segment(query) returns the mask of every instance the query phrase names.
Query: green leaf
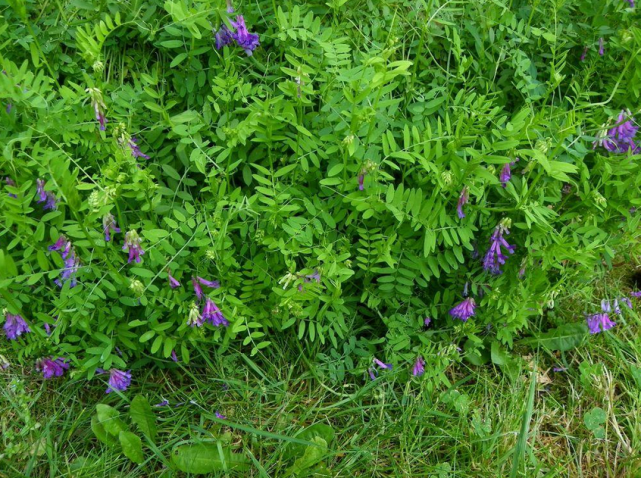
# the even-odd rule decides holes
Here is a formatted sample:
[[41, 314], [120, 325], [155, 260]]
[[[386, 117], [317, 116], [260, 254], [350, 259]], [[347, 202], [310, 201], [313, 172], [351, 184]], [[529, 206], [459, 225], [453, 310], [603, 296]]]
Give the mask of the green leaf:
[[299, 475], [303, 473], [307, 470], [313, 467], [323, 460], [327, 454], [327, 442], [322, 438], [317, 436], [312, 439], [312, 442], [319, 445], [315, 447], [309, 446], [305, 448], [303, 456], [297, 459], [290, 469], [285, 474], [285, 476], [295, 475]]
[[147, 399], [141, 395], [136, 395], [131, 403], [129, 412], [132, 422], [148, 437], [153, 441], [155, 441], [157, 430], [155, 419], [152, 409]]
[[117, 437], [121, 431], [125, 431], [127, 428], [126, 424], [119, 418], [120, 414], [115, 408], [105, 404], [96, 404], [97, 417], [100, 423], [104, 428], [106, 432]]
[[[329, 445], [334, 440], [335, 432], [331, 426], [321, 423], [317, 423], [301, 431], [294, 435], [296, 439], [314, 443], [313, 439], [317, 437], [322, 438], [325, 443], [325, 446]], [[302, 456], [309, 445], [297, 443], [289, 443], [286, 448], [285, 455], [288, 459], [297, 456]]]
[[224, 447], [209, 443], [207, 444], [186, 445], [175, 448], [172, 459], [177, 468], [185, 473], [204, 474], [219, 471], [235, 469], [248, 469], [248, 460], [244, 455], [232, 453], [228, 447]]
[[91, 420], [91, 428], [97, 438], [102, 442], [109, 446], [113, 446], [118, 443], [117, 439], [106, 431], [104, 427], [99, 420], [97, 416], [94, 415]]
[[572, 349], [579, 345], [588, 334], [587, 326], [583, 323], [569, 323], [550, 330], [543, 334], [537, 334], [532, 338], [521, 340], [519, 343], [523, 345], [538, 346], [546, 348], [553, 351], [567, 351]]
[[143, 462], [144, 458], [142, 448], [142, 444], [141, 440], [138, 436], [131, 432], [127, 431], [121, 431], [119, 435], [119, 439], [123, 452], [129, 459], [135, 463], [139, 464]]

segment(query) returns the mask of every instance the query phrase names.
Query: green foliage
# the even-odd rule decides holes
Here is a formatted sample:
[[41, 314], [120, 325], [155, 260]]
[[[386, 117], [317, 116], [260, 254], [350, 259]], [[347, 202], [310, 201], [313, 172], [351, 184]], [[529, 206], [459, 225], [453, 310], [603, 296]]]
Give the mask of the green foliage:
[[[123, 454], [133, 462], [139, 464], [143, 462], [144, 458], [141, 438], [129, 430], [128, 426], [121, 418], [121, 413], [116, 409], [108, 405], [100, 403], [96, 405], [96, 413], [91, 419], [91, 428], [97, 438], [103, 443], [111, 447], [115, 447], [119, 444]], [[156, 438], [157, 430], [156, 420], [152, 410], [146, 398], [141, 395], [136, 395], [129, 406], [129, 418], [153, 444]]]
[[221, 471], [247, 469], [247, 459], [241, 455], [233, 453], [228, 447], [222, 447], [216, 444], [204, 443], [192, 445], [184, 445], [176, 448], [172, 456], [173, 462], [179, 470], [188, 473], [199, 474], [203, 474]]
[[[0, 111], [0, 170], [17, 184], [7, 186], [0, 198], [0, 307], [26, 318], [32, 332], [5, 346], [24, 361], [46, 356], [65, 356], [84, 377], [92, 378], [98, 368], [138, 369], [151, 362], [170, 367], [172, 352], [187, 364], [199, 349], [223, 352], [239, 346], [250, 356], [270, 353], [284, 336], [296, 336], [318, 365], [318, 374], [342, 381], [348, 375], [363, 376], [374, 353], [396, 364], [409, 364], [420, 354], [434, 367], [428, 374], [435, 388], [449, 381], [443, 370], [460, 359], [458, 343], [473, 364], [493, 363], [511, 371], [508, 351], [538, 323], [554, 329], [520, 343], [564, 352], [577, 345], [585, 329], [546, 321], [559, 293], [595, 282], [639, 238], [640, 176], [638, 154], [612, 154], [591, 144], [621, 109], [638, 106], [641, 38], [637, 12], [618, 2], [403, 2], [349, 2], [235, 5], [262, 43], [250, 58], [234, 45], [216, 51], [212, 31], [235, 19], [223, 1], [139, 0], [129, 2], [64, 0], [60, 2], [10, 2], [0, 29], [0, 103], [11, 108]], [[191, 327], [186, 322], [195, 309], [191, 276], [220, 280], [221, 288], [205, 290], [230, 322], [229, 328]], [[512, 224], [509, 241], [517, 247], [497, 277], [484, 270], [476, 255], [486, 253], [493, 229], [504, 219]], [[60, 254], [46, 249], [62, 235], [70, 240], [80, 261], [77, 287], [57, 286], [64, 264]], [[460, 300], [466, 283], [478, 303], [477, 316], [465, 323], [452, 320], [447, 311]], [[136, 229], [146, 252], [140, 264], [127, 263], [122, 234]], [[37, 178], [60, 200], [56, 211], [44, 211], [37, 201]], [[102, 219], [111, 213], [122, 231], [104, 239]], [[461, 220], [455, 208], [463, 187], [469, 187], [470, 201]], [[501, 188], [499, 170], [518, 158], [511, 180]], [[102, 98], [107, 131], [99, 131], [94, 108]], [[131, 155], [131, 137], [150, 160]], [[144, 412], [134, 422], [151, 439]], [[583, 304], [576, 316], [592, 311], [597, 301]], [[119, 436], [112, 424], [99, 422], [109, 436]], [[167, 285], [169, 273], [183, 284], [174, 290]], [[606, 40], [605, 56], [596, 54], [600, 37]], [[422, 326], [426, 316], [433, 318], [429, 330]], [[43, 325], [55, 326], [49, 336]]]

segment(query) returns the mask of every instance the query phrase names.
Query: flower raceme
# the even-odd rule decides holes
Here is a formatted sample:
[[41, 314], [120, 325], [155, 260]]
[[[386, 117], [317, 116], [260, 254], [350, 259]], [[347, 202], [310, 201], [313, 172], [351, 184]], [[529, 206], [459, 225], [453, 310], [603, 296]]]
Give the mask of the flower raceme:
[[412, 374], [415, 376], [421, 376], [423, 375], [425, 371], [424, 367], [425, 363], [424, 359], [420, 356], [418, 356], [414, 365], [413, 368]]
[[236, 16], [236, 21], [232, 21], [230, 22], [234, 30], [230, 30], [224, 23], [215, 35], [216, 49], [219, 50], [235, 41], [237, 45], [241, 47], [248, 56], [252, 56], [253, 52], [259, 45], [259, 35], [248, 32], [243, 15]]
[[89, 95], [91, 100], [91, 104], [94, 111], [96, 120], [99, 122], [101, 132], [106, 130], [106, 124], [107, 120], [105, 116], [106, 105], [105, 104], [102, 96], [102, 92], [97, 88], [88, 88], [85, 90]]
[[45, 181], [41, 179], [37, 179], [37, 192], [38, 198], [37, 203], [44, 203], [43, 208], [45, 210], [52, 210], [52, 211], [57, 209], [57, 199], [54, 193], [50, 191], [45, 191]]
[[610, 329], [614, 327], [617, 323], [610, 321], [609, 314], [604, 312], [605, 313], [594, 314], [587, 316], [586, 319], [588, 327], [590, 334], [596, 334]]
[[476, 304], [473, 298], [467, 298], [461, 302], [451, 309], [450, 308], [449, 314], [453, 317], [465, 322], [471, 317], [475, 315]]
[[635, 137], [639, 128], [635, 124], [635, 120], [632, 116], [629, 110], [622, 110], [617, 118], [615, 126], [609, 129], [605, 128], [598, 134], [596, 139], [593, 144], [593, 150], [599, 145], [610, 152], [617, 153], [627, 153], [629, 150], [632, 154], [641, 152], [641, 145], [635, 144]]
[[519, 160], [519, 158], [516, 158], [515, 161], [508, 163], [505, 164], [502, 169], [499, 177], [502, 187], [505, 188], [510, 180], [511, 178], [511, 167], [515, 165]]
[[192, 276], [192, 283], [196, 297], [197, 297], [198, 301], [202, 300], [204, 296], [202, 289], [201, 284], [208, 287], [216, 289], [220, 287], [219, 281], [210, 281], [198, 276]]
[[466, 217], [463, 210], [463, 206], [469, 202], [469, 189], [466, 185], [462, 190], [457, 204], [457, 214], [460, 219], [461, 219]]
[[509, 244], [502, 235], [509, 234], [509, 231], [502, 221], [495, 229], [490, 238], [490, 246], [483, 260], [483, 268], [494, 274], [501, 274], [502, 272], [500, 268], [501, 265], [505, 264], [507, 257], [502, 251], [502, 247], [506, 249], [509, 254], [513, 254], [515, 250], [515, 247]]
[[122, 232], [117, 225], [115, 217], [110, 213], [108, 213], [103, 216], [103, 232], [105, 236], [105, 242], [109, 242], [111, 238], [111, 232], [116, 233]]
[[108, 383], [109, 385], [105, 393], [109, 393], [115, 390], [118, 391], [124, 391], [128, 388], [131, 383], [131, 372], [129, 371], [126, 372], [115, 369], [111, 369], [109, 372], [109, 378]]
[[141, 240], [136, 231], [135, 230], [131, 230], [125, 234], [125, 239], [124, 244], [122, 250], [129, 252], [128, 263], [132, 263], [132, 260], [137, 263], [141, 263], [141, 257], [139, 257], [145, 253], [140, 244]]
[[7, 338], [10, 340], [17, 340], [18, 337], [24, 333], [29, 333], [31, 331], [28, 325], [21, 315], [17, 314], [11, 314], [6, 310], [4, 311], [5, 317], [5, 323], [3, 327]]
[[69, 369], [69, 365], [65, 359], [61, 358], [42, 358], [36, 365], [36, 370], [42, 371], [44, 379], [50, 379], [54, 377], [59, 377], [63, 375], [64, 371]]
[[217, 327], [222, 325], [226, 327], [230, 324], [229, 323], [220, 310], [213, 301], [209, 298], [207, 298], [202, 312], [202, 319], [208, 322]]

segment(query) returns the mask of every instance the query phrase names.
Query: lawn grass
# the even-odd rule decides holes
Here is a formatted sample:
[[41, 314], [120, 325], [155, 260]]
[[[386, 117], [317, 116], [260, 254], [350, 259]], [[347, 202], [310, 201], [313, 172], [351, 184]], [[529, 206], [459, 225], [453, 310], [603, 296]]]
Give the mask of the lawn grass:
[[[2, 373], [3, 386], [1, 394], [3, 450], [0, 460], [2, 476], [89, 476], [186, 476], [171, 469], [170, 457], [174, 447], [185, 443], [217, 441], [250, 458], [250, 470], [229, 473], [234, 476], [287, 476], [294, 460], [288, 453], [290, 439], [303, 429], [319, 422], [331, 426], [336, 437], [320, 464], [297, 476], [414, 476], [459, 477], [465, 476], [640, 477], [641, 421], [638, 408], [641, 397], [641, 373], [639, 323], [631, 320], [610, 332], [596, 336], [563, 357], [541, 352], [523, 356], [518, 373], [509, 377], [493, 366], [477, 367], [461, 362], [445, 370], [452, 387], [434, 387], [429, 380], [406, 380], [406, 373], [400, 370], [381, 375], [375, 382], [361, 378], [335, 384], [310, 372], [294, 344], [283, 340], [276, 349], [282, 353], [253, 360], [236, 350], [222, 356], [203, 351], [203, 358], [188, 367], [168, 363], [166, 369], [137, 372], [135, 383], [124, 395], [105, 395], [101, 378], [88, 383], [82, 378], [44, 382], [36, 375], [13, 366]], [[170, 405], [153, 408], [160, 428], [156, 447], [145, 447], [145, 461], [140, 467], [96, 439], [89, 425], [97, 403], [107, 403], [123, 411], [138, 392], [145, 395], [153, 405], [167, 399]], [[596, 406], [607, 415], [601, 438], [583, 422]], [[557, 373], [551, 370], [565, 361], [568, 369]], [[216, 410], [227, 416], [223, 421], [215, 419]]]

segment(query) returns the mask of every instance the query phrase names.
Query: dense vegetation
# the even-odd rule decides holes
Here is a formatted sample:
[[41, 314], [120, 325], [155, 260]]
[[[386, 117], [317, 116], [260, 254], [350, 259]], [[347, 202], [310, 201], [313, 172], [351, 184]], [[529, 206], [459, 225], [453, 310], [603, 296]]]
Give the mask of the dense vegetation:
[[[611, 287], [605, 275], [638, 259], [641, 197], [641, 134], [637, 134], [641, 91], [641, 16], [633, 1], [365, 1], [225, 3], [221, 0], [65, 0], [53, 2], [0, 1], [0, 123], [0, 173], [5, 182], [0, 200], [0, 306], [5, 334], [0, 349], [4, 366], [38, 371], [54, 389], [64, 383], [93, 384], [124, 400], [129, 388], [155, 384], [154, 374], [218, 364], [228, 374], [243, 364], [267, 382], [277, 379], [260, 371], [270, 363], [293, 362], [325, 387], [389, 385], [420, 382], [427, 405], [440, 397], [459, 413], [469, 413], [469, 396], [454, 393], [457, 369], [494, 364], [513, 386], [535, 364], [622, 329], [638, 332], [638, 286], [620, 273]], [[153, 445], [157, 434], [148, 400], [140, 395], [131, 406], [131, 424], [116, 417], [117, 410], [102, 403], [91, 426], [97, 438], [141, 463], [137, 425], [165, 469], [184, 469], [196, 447], [172, 463]], [[284, 432], [290, 446], [271, 467], [280, 475], [315, 471], [335, 432], [319, 427], [299, 437]], [[263, 471], [261, 461], [220, 447], [215, 469], [250, 466]], [[638, 364], [638, 350], [618, 344], [619, 358]], [[528, 430], [521, 430], [513, 472], [518, 474]], [[534, 386], [522, 390], [532, 416]], [[221, 425], [228, 417], [210, 410], [208, 418]], [[605, 419], [597, 411], [592, 430], [599, 430]]]

